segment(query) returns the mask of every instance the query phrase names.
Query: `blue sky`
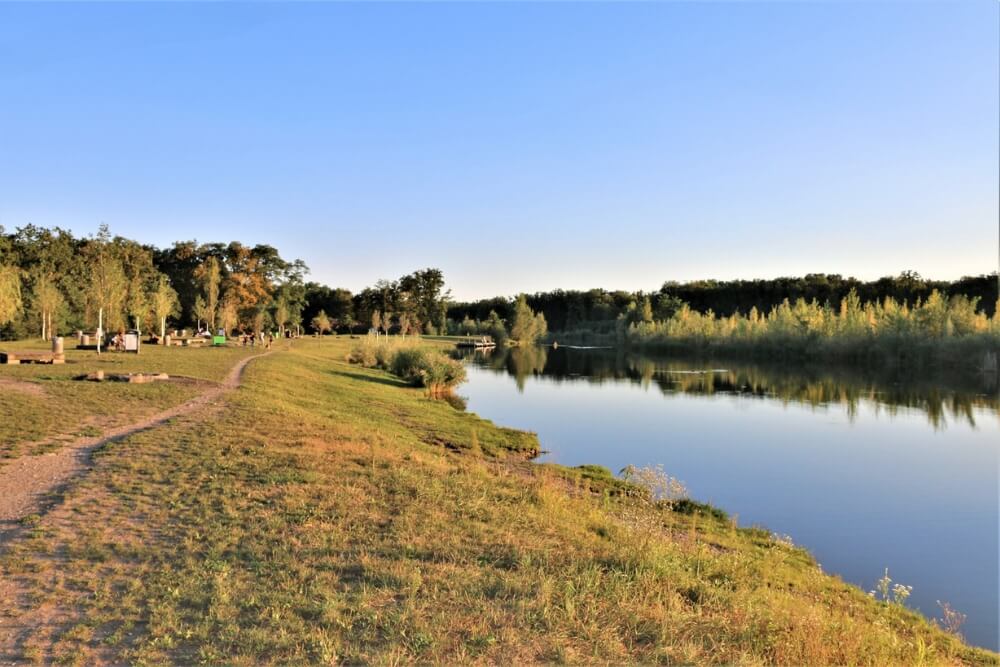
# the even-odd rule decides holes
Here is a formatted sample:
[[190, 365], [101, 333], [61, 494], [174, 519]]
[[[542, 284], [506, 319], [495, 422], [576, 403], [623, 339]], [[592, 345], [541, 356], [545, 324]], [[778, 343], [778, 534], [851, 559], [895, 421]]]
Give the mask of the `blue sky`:
[[338, 4], [0, 4], [0, 224], [10, 229], [30, 222], [88, 233], [105, 221], [113, 232], [163, 246], [179, 238], [267, 243], [311, 266], [313, 279], [354, 289], [426, 266], [441, 267], [459, 299], [564, 287], [654, 289], [667, 279], [761, 277], [826, 271], [870, 278], [910, 269], [941, 279], [995, 270], [998, 258], [998, 3], [984, 0], [966, 3]]

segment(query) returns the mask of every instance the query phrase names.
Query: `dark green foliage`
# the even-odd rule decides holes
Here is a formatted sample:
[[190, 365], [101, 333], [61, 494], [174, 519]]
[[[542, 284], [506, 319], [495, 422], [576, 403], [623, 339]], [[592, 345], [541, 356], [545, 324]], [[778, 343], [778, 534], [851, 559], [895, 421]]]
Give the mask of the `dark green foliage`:
[[439, 269], [427, 268], [404, 276], [395, 281], [380, 280], [372, 287], [366, 288], [353, 298], [354, 318], [363, 326], [372, 321], [373, 314], [378, 312], [385, 332], [437, 334], [445, 332], [447, 304], [449, 299], [449, 292], [445, 287], [443, 274]]
[[[57, 228], [50, 230], [29, 225], [9, 234], [0, 227], [0, 266], [16, 268], [21, 285], [13, 316], [0, 324], [1, 337], [23, 338], [40, 332], [43, 319], [58, 333], [96, 327], [98, 308], [104, 308], [106, 330], [134, 322], [137, 316], [143, 329], [159, 328], [158, 318], [153, 315], [152, 296], [164, 276], [177, 295], [178, 315], [169, 319], [169, 326], [181, 328], [210, 323], [228, 330], [256, 331], [271, 324], [295, 330], [311, 322], [323, 310], [329, 318], [331, 329], [350, 333], [360, 326], [367, 328], [377, 310], [386, 332], [437, 333], [445, 330], [448, 293], [441, 269], [421, 269], [393, 281], [382, 280], [354, 297], [349, 290], [303, 281], [308, 270], [303, 262], [283, 260], [276, 248], [264, 244], [175, 242], [170, 248], [160, 249], [116, 236], [103, 229], [96, 238], [76, 239], [70, 232]], [[99, 264], [103, 270], [100, 289], [94, 289], [94, 267]], [[496, 318], [489, 324], [501, 338], [503, 322]], [[41, 294], [57, 294], [46, 302], [58, 304], [43, 307]], [[14, 302], [12, 289], [7, 289], [5, 302]]]
[[466, 380], [466, 368], [461, 362], [451, 358], [446, 351], [429, 347], [420, 347], [408, 344], [404, 345], [400, 344], [400, 339], [376, 341], [373, 337], [367, 337], [347, 354], [347, 360], [351, 363], [370, 368], [380, 368], [395, 375], [413, 386], [424, 387], [433, 393], [447, 393]]
[[707, 503], [700, 502], [687, 498], [683, 498], [673, 502], [672, 507], [672, 511], [682, 514], [689, 515], [696, 515], [708, 516], [721, 521], [728, 521], [728, 514], [723, 510]]
[[517, 300], [514, 306], [509, 333], [511, 339], [521, 345], [529, 345], [544, 337], [547, 332], [547, 325], [544, 315], [533, 312], [528, 305], [525, 295], [521, 295]]
[[[594, 289], [585, 291], [557, 290], [527, 295], [527, 303], [531, 309], [544, 315], [552, 332], [581, 331], [608, 333], [617, 318], [627, 313], [631, 304], [641, 309], [644, 299], [649, 298], [655, 321], [670, 319], [685, 302], [693, 311], [704, 312], [710, 310], [721, 316], [749, 312], [752, 307], [763, 313], [780, 305], [785, 298], [794, 303], [798, 298], [836, 305], [854, 289], [862, 302], [882, 301], [887, 297], [913, 305], [919, 300], [926, 300], [934, 289], [947, 296], [963, 295], [969, 298], [979, 298], [980, 308], [992, 317], [997, 297], [997, 274], [965, 277], [952, 282], [925, 279], [912, 272], [904, 272], [897, 276], [889, 276], [867, 282], [834, 274], [810, 274], [803, 277], [787, 277], [762, 280], [667, 282], [655, 293], [617, 291]], [[448, 317], [457, 323], [468, 317], [473, 320], [485, 320], [492, 309], [508, 323], [513, 313], [514, 299], [496, 297], [473, 302], [455, 303], [449, 306]]]
[[355, 326], [353, 297], [349, 290], [341, 288], [333, 288], [314, 282], [307, 282], [305, 286], [305, 298], [306, 304], [303, 311], [304, 322], [312, 322], [321, 311], [328, 316], [332, 329], [343, 330], [346, 334]]
[[[285, 261], [271, 245], [245, 246], [237, 242], [201, 244], [192, 241], [175, 243], [170, 249], [159, 249], [111, 234], [104, 225], [96, 236], [76, 239], [70, 232], [58, 228], [46, 229], [28, 225], [7, 234], [0, 228], [0, 265], [13, 266], [21, 270], [23, 306], [6, 328], [5, 335], [21, 338], [42, 335], [42, 321], [51, 325], [51, 333], [64, 334], [77, 329], [93, 330], [98, 322], [98, 311], [102, 309], [106, 331], [138, 323], [143, 330], [159, 329], [152, 298], [166, 279], [179, 298], [179, 317], [169, 323], [179, 328], [226, 318], [232, 326], [248, 327], [261, 310], [274, 310], [280, 300], [289, 324], [299, 323], [304, 294], [302, 278], [307, 269], [301, 261]], [[204, 268], [210, 260], [217, 265], [216, 280], [207, 280]], [[233, 317], [221, 317], [226, 309]]]
[[462, 383], [466, 377], [466, 371], [461, 363], [448, 357], [436, 350], [415, 347], [399, 349], [390, 360], [389, 371], [415, 386], [425, 387], [432, 391], [446, 391]]
[[576, 466], [574, 469], [579, 471], [583, 474], [592, 478], [611, 479], [615, 477], [609, 468], [595, 464], [583, 464], [585, 465]]
[[645, 497], [649, 495], [647, 490], [616, 477], [610, 470], [603, 466], [590, 464], [573, 467], [569, 467], [551, 463], [539, 463], [539, 468], [553, 473], [563, 479], [594, 494], [612, 496]]
[[698, 351], [707, 355], [768, 357], [797, 362], [809, 359], [838, 360], [906, 365], [962, 365], [970, 368], [984, 364], [986, 358], [1000, 350], [1000, 319], [988, 317], [979, 307], [978, 300], [959, 295], [949, 298], [936, 291], [911, 306], [889, 297], [880, 302], [863, 302], [856, 292], [852, 291], [835, 307], [799, 299], [793, 303], [786, 300], [765, 314], [752, 309], [747, 315], [718, 316], [710, 310], [702, 314], [685, 305], [667, 321], [633, 324], [622, 330], [621, 342], [631, 346], [669, 351]]

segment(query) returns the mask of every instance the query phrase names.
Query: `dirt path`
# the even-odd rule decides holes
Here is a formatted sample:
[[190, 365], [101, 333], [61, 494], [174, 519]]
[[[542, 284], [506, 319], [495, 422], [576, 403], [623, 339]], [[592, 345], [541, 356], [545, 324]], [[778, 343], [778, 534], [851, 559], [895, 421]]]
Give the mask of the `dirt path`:
[[135, 423], [111, 429], [98, 436], [76, 439], [55, 452], [22, 457], [0, 469], [0, 549], [18, 534], [23, 518], [44, 512], [49, 496], [89, 468], [91, 453], [104, 445], [158, 426], [171, 419], [189, 413], [213, 402], [226, 392], [239, 386], [244, 368], [252, 360], [270, 353], [243, 358], [231, 370], [221, 383], [186, 402]]

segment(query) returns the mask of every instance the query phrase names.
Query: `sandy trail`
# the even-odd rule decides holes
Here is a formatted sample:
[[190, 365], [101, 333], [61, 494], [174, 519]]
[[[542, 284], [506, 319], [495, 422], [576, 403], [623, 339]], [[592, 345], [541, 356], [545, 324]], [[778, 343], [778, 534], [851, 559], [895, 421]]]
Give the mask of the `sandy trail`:
[[158, 426], [171, 419], [187, 414], [213, 402], [226, 392], [239, 386], [244, 368], [252, 360], [270, 353], [265, 353], [241, 359], [230, 371], [221, 383], [186, 402], [135, 423], [110, 429], [98, 436], [76, 439], [55, 452], [21, 457], [0, 469], [0, 548], [4, 546], [16, 536], [22, 526], [20, 521], [30, 515], [43, 513], [51, 494], [88, 470], [92, 453], [103, 445]]

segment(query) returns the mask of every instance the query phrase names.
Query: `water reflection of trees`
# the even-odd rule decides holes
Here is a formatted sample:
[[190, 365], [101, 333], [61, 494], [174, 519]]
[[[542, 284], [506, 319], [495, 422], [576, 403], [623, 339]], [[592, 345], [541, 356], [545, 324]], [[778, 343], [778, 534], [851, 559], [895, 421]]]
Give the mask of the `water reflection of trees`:
[[510, 349], [506, 355], [495, 355], [506, 357], [505, 367], [508, 373], [514, 376], [519, 391], [523, 393], [526, 377], [537, 375], [543, 375], [547, 361], [549, 348], [540, 346], [524, 346]]
[[665, 394], [728, 395], [771, 399], [817, 407], [834, 404], [843, 405], [852, 419], [862, 403], [871, 405], [877, 413], [895, 415], [902, 409], [921, 410], [935, 428], [945, 427], [948, 417], [975, 425], [976, 408], [988, 410], [1000, 417], [1000, 403], [996, 375], [950, 375], [944, 372], [933, 375], [907, 373], [905, 369], [863, 369], [833, 366], [799, 366], [752, 364], [672, 358], [628, 353], [623, 350], [581, 350], [535, 346], [496, 351], [488, 355], [476, 354], [473, 363], [514, 376], [519, 391], [523, 391], [526, 379], [531, 376], [545, 376], [548, 382], [595, 382], [630, 380], [645, 387], [656, 387]]

